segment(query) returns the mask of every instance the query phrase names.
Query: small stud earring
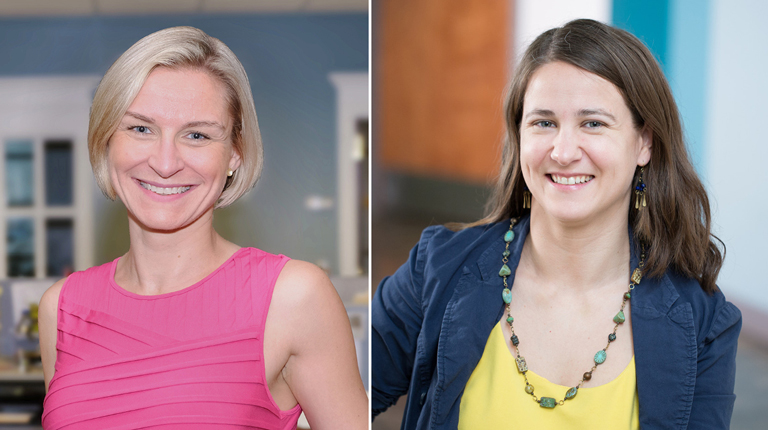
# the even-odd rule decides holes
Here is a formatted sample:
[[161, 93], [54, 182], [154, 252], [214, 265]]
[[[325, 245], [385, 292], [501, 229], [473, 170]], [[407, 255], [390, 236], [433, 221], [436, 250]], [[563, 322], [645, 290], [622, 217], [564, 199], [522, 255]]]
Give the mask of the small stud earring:
[[234, 172], [232, 169], [229, 169], [227, 172], [227, 176], [230, 177], [232, 177]]

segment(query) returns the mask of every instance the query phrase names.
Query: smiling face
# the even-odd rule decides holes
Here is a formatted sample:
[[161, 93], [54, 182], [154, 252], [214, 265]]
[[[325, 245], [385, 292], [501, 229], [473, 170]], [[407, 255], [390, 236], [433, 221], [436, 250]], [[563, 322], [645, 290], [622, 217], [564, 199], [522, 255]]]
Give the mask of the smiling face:
[[236, 170], [241, 161], [231, 142], [232, 119], [229, 110], [224, 86], [204, 71], [193, 69], [171, 69], [159, 67], [150, 74], [109, 141], [108, 154], [110, 179], [117, 194], [133, 219], [147, 229], [164, 231], [177, 230], [193, 223], [205, 215], [209, 217], [224, 187], [228, 169]]
[[533, 196], [532, 216], [546, 216], [565, 223], [588, 223], [592, 221], [603, 222], [606, 218], [621, 217], [626, 220], [634, 173], [637, 166], [645, 165], [650, 159], [651, 134], [636, 127], [625, 101], [618, 89], [610, 82], [592, 73], [563, 62], [552, 62], [540, 67], [531, 77], [525, 95], [520, 131], [520, 157], [523, 177]]

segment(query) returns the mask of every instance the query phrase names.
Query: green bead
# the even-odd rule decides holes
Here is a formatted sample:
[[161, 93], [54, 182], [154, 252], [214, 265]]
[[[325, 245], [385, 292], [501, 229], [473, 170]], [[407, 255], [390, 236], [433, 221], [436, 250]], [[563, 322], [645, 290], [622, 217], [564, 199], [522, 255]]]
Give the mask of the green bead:
[[507, 266], [509, 265], [504, 264], [500, 270], [498, 275], [503, 277], [511, 275], [511, 269]]
[[628, 292], [624, 294], [624, 298], [629, 299], [631, 298], [631, 294]]
[[510, 316], [505, 320], [510, 324], [514, 322], [514, 318], [511, 316]]
[[571, 399], [576, 396], [578, 389], [577, 387], [572, 387], [567, 391], [565, 395], [565, 399]]
[[502, 297], [505, 303], [509, 304], [511, 301], [511, 291], [507, 288], [505, 288], [502, 293]]
[[511, 254], [512, 253], [508, 250], [504, 250], [506, 251], [502, 251], [504, 252], [502, 253], [504, 257], [509, 257]]
[[525, 390], [527, 394], [532, 394], [534, 391], [534, 387], [532, 385], [528, 384], [526, 384]]
[[623, 312], [624, 311], [620, 311], [613, 319], [614, 322], [618, 324], [624, 323], [625, 321], [625, 316]]
[[506, 242], [510, 242], [513, 240], [514, 240], [515, 235], [514, 231], [510, 230], [506, 232], [504, 236], [504, 241]]
[[612, 342], [616, 340], [616, 335], [614, 333], [610, 333], [612, 334], [609, 334], [608, 338], [609, 342]]
[[542, 397], [540, 400], [540, 406], [546, 408], [554, 408], [557, 404], [555, 399], [554, 398], [546, 397]]
[[597, 365], [604, 363], [606, 359], [607, 355], [605, 350], [600, 350], [595, 354], [594, 361]]

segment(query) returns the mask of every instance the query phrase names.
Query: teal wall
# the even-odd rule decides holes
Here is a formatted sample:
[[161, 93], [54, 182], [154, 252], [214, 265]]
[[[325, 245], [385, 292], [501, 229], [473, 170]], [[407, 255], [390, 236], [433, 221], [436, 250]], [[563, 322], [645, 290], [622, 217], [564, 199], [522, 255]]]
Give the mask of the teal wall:
[[709, 35], [709, 0], [613, 0], [612, 24], [629, 31], [646, 43], [658, 60], [669, 82], [681, 113], [687, 145], [694, 165], [701, 176], [705, 174], [707, 141], [706, 143], [705, 125], [707, 86], [707, 55]]
[[666, 73], [668, 46], [669, 0], [647, 0], [643, 1], [633, 0], [613, 0], [612, 24], [630, 32], [644, 42], [652, 51]]
[[707, 152], [708, 146], [705, 121], [707, 102], [709, 74], [708, 62], [709, 40], [711, 36], [710, 21], [710, 0], [671, 0], [668, 36], [668, 59], [666, 72], [681, 113], [687, 143], [694, 164], [700, 176], [706, 176]]

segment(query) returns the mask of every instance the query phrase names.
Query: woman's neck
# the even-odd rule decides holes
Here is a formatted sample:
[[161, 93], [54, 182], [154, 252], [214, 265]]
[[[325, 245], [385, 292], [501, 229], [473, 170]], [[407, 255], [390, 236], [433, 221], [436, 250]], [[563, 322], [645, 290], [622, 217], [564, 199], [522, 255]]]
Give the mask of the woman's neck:
[[204, 278], [222, 264], [238, 249], [237, 245], [227, 241], [215, 232], [212, 225], [212, 214], [205, 214], [202, 218], [183, 228], [169, 232], [148, 230], [131, 217], [129, 217], [130, 250], [119, 260], [114, 280], [122, 287], [137, 294], [148, 295], [162, 294], [179, 290], [191, 285]]
[[563, 223], [537, 211], [535, 205], [531, 214], [530, 229], [523, 251], [523, 260], [542, 286], [549, 286], [558, 290], [566, 288], [572, 291], [586, 291], [598, 288], [613, 286], [619, 279], [628, 281], [629, 265], [629, 239], [625, 214], [621, 220], [619, 217], [603, 218], [594, 222], [577, 225]]

